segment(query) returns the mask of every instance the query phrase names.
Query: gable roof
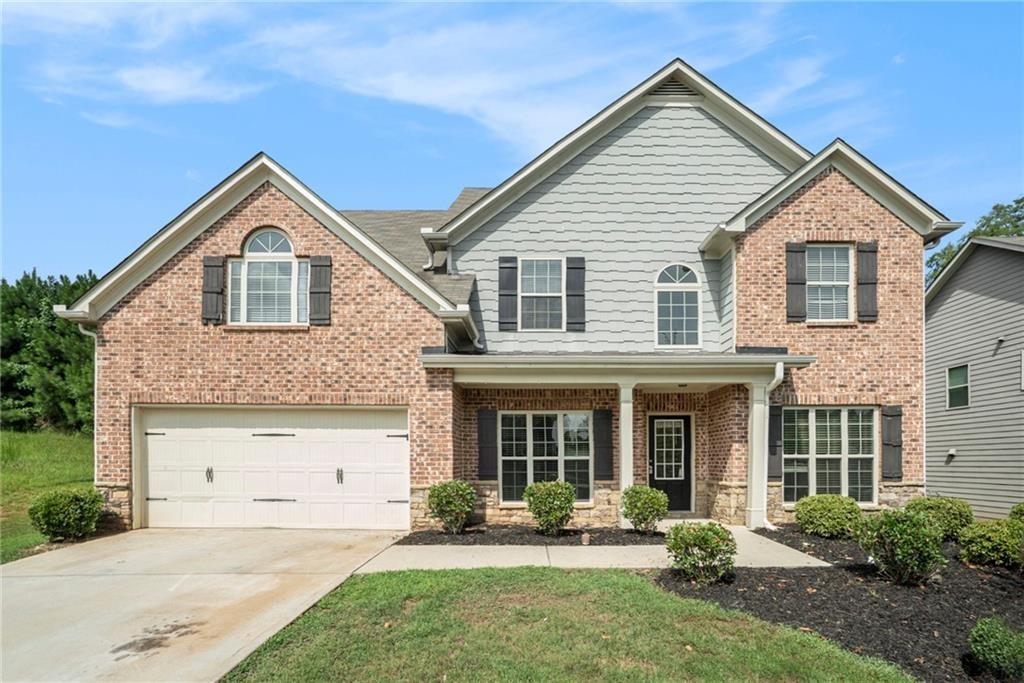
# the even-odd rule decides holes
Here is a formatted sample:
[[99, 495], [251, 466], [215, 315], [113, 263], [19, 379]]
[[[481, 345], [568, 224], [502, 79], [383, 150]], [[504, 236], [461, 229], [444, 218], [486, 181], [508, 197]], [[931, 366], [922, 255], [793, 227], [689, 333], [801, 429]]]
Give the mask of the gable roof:
[[1008, 236], [999, 237], [985, 236], [977, 236], [971, 238], [942, 270], [927, 289], [925, 295], [926, 306], [938, 293], [968, 259], [978, 246], [986, 246], [1024, 253], [1024, 237]]
[[963, 222], [954, 222], [898, 182], [842, 139], [838, 138], [787, 177], [735, 214], [732, 218], [716, 227], [703, 241], [700, 249], [713, 258], [720, 256], [727, 250], [732, 239], [743, 233], [769, 212], [827, 168], [834, 167], [921, 235], [927, 241], [932, 241], [961, 226]]
[[677, 58], [656, 72], [553, 145], [486, 195], [453, 217], [442, 230], [450, 244], [456, 243], [602, 136], [647, 104], [687, 104], [701, 107], [789, 171], [796, 170], [812, 156], [808, 151], [683, 61]]

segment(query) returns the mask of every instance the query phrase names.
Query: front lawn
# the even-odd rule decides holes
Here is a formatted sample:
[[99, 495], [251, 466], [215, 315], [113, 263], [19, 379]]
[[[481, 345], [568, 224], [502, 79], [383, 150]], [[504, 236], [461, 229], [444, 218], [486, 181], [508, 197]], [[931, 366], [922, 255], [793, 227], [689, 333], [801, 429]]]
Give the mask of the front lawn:
[[611, 570], [568, 571], [549, 568], [521, 568], [435, 571], [405, 571], [352, 577], [262, 646], [225, 677], [225, 681], [328, 680], [351, 681], [386, 680], [611, 680], [909, 680], [896, 667], [849, 653], [813, 635], [774, 625], [703, 602], [683, 599], [659, 589], [644, 576]]
[[91, 436], [69, 435], [48, 431], [29, 433], [3, 431], [0, 435], [0, 562], [7, 562], [23, 556], [46, 540], [31, 525], [26, 511], [34, 498], [45, 491], [60, 488], [88, 488], [93, 482], [93, 446]]

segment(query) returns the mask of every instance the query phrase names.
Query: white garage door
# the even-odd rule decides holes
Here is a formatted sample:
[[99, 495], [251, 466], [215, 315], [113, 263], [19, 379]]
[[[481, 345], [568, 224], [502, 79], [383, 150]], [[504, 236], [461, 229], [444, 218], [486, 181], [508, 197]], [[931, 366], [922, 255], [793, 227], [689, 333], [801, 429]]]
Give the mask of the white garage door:
[[233, 408], [147, 408], [140, 411], [142, 452], [146, 477], [146, 525], [153, 527], [257, 527], [403, 529], [409, 528], [409, 455], [406, 411], [386, 409], [356, 409], [348, 410]]

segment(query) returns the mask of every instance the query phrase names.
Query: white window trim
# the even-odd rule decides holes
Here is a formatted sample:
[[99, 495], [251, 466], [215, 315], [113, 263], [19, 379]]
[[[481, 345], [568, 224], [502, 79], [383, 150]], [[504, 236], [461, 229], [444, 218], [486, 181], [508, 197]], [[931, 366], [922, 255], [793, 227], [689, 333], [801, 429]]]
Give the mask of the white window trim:
[[[881, 449], [880, 436], [880, 412], [877, 406], [838, 405], [796, 405], [783, 407], [783, 411], [808, 410], [808, 430], [809, 442], [807, 455], [787, 455], [783, 448], [783, 486], [784, 488], [785, 464], [786, 459], [808, 459], [808, 495], [816, 495], [816, 459], [821, 458], [836, 458], [841, 460], [841, 495], [849, 496], [849, 474], [848, 459], [871, 458], [873, 462], [872, 467], [872, 501], [857, 501], [862, 508], [872, 508], [877, 506], [880, 478]], [[819, 454], [817, 450], [816, 429], [816, 410], [836, 410], [840, 410], [841, 447], [839, 455]], [[873, 452], [870, 456], [863, 454], [849, 454], [848, 411], [852, 409], [857, 410], [872, 409], [872, 438]], [[783, 489], [783, 507], [791, 510], [797, 501], [788, 502], [784, 500], [785, 493]]]
[[[655, 349], [702, 349], [703, 335], [703, 287], [700, 273], [694, 268], [683, 262], [672, 262], [659, 267], [656, 272], [654, 278], [653, 306], [654, 324], [654, 343]], [[658, 315], [658, 294], [662, 291], [695, 291], [697, 295], [697, 316], [698, 320], [697, 333], [697, 342], [693, 344], [659, 344]], [[659, 283], [658, 279], [663, 271], [673, 265], [677, 265], [686, 268], [692, 272], [697, 279], [697, 283]]]
[[[518, 320], [518, 331], [546, 333], [557, 333], [566, 331], [567, 314], [566, 305], [566, 260], [564, 256], [531, 256], [527, 257], [517, 257], [517, 298]], [[554, 298], [554, 294], [524, 294], [522, 290], [522, 261], [559, 261], [561, 276], [561, 328], [526, 328], [523, 323], [523, 309], [522, 302], [523, 298]]]
[[[945, 368], [945, 406], [947, 410], [961, 410], [971, 408], [971, 384], [972, 368], [970, 363], [962, 363], [954, 366], [949, 366]], [[949, 400], [951, 388], [959, 388], [962, 387], [967, 387], [967, 404], [962, 406], [951, 406]], [[967, 370], [967, 384], [950, 386], [949, 379], [950, 371], [964, 366]]]
[[[499, 505], [525, 505], [524, 501], [520, 500], [505, 501], [503, 497], [503, 476], [504, 456], [502, 450], [502, 416], [507, 415], [525, 415], [527, 432], [527, 485], [533, 482], [533, 455], [532, 420], [534, 415], [557, 415], [557, 426], [559, 453], [558, 458], [558, 480], [564, 481], [564, 460], [585, 460], [582, 457], [565, 457], [564, 421], [563, 416], [568, 415], [586, 415], [588, 419], [588, 434], [590, 449], [588, 460], [589, 485], [590, 497], [586, 499], [576, 499], [576, 505], [590, 505], [594, 499], [594, 450], [595, 446], [593, 436], [593, 411], [552, 410], [512, 411], [499, 411], [497, 416], [498, 462], [498, 495]], [[523, 458], [510, 458], [520, 460]]]
[[[847, 309], [847, 316], [843, 318], [811, 318], [809, 314], [809, 306], [806, 320], [809, 325], [822, 325], [851, 323], [855, 321], [855, 313], [857, 305], [856, 298], [856, 260], [855, 245], [846, 243], [812, 242], [805, 245], [808, 251], [814, 247], [845, 247], [848, 252], [848, 280], [844, 283], [848, 286]], [[809, 302], [809, 289], [811, 285], [826, 286], [835, 286], [844, 284], [843, 281], [817, 281], [811, 282], [809, 278], [805, 278], [807, 281], [805, 285], [805, 297]]]
[[[308, 326], [308, 309], [309, 301], [307, 289], [307, 322], [298, 322], [298, 295], [299, 263], [309, 261], [295, 256], [294, 243], [284, 231], [276, 228], [265, 228], [256, 231], [246, 240], [241, 257], [229, 258], [227, 262], [225, 297], [227, 325], [232, 326], [250, 326], [254, 327], [275, 326], [285, 327]], [[291, 301], [290, 305], [291, 319], [287, 322], [248, 322], [247, 317], [247, 274], [248, 264], [255, 262], [279, 262], [288, 261], [293, 263], [291, 282]], [[248, 251], [249, 244], [259, 235], [271, 231], [280, 233], [287, 239], [292, 251], [286, 253], [261, 253], [250, 255]], [[231, 269], [233, 263], [240, 263], [240, 300], [239, 321], [231, 322], [231, 306], [232, 284]], [[307, 264], [307, 288], [309, 277]]]

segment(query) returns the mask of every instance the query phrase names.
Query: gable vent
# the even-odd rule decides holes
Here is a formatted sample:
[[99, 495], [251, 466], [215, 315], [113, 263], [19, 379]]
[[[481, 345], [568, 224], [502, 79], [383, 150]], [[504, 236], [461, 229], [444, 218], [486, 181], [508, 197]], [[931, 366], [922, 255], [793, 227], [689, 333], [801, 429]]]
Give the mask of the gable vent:
[[688, 85], [679, 81], [673, 79], [669, 79], [664, 81], [648, 93], [649, 96], [660, 97], [690, 97], [699, 96], [698, 92]]

